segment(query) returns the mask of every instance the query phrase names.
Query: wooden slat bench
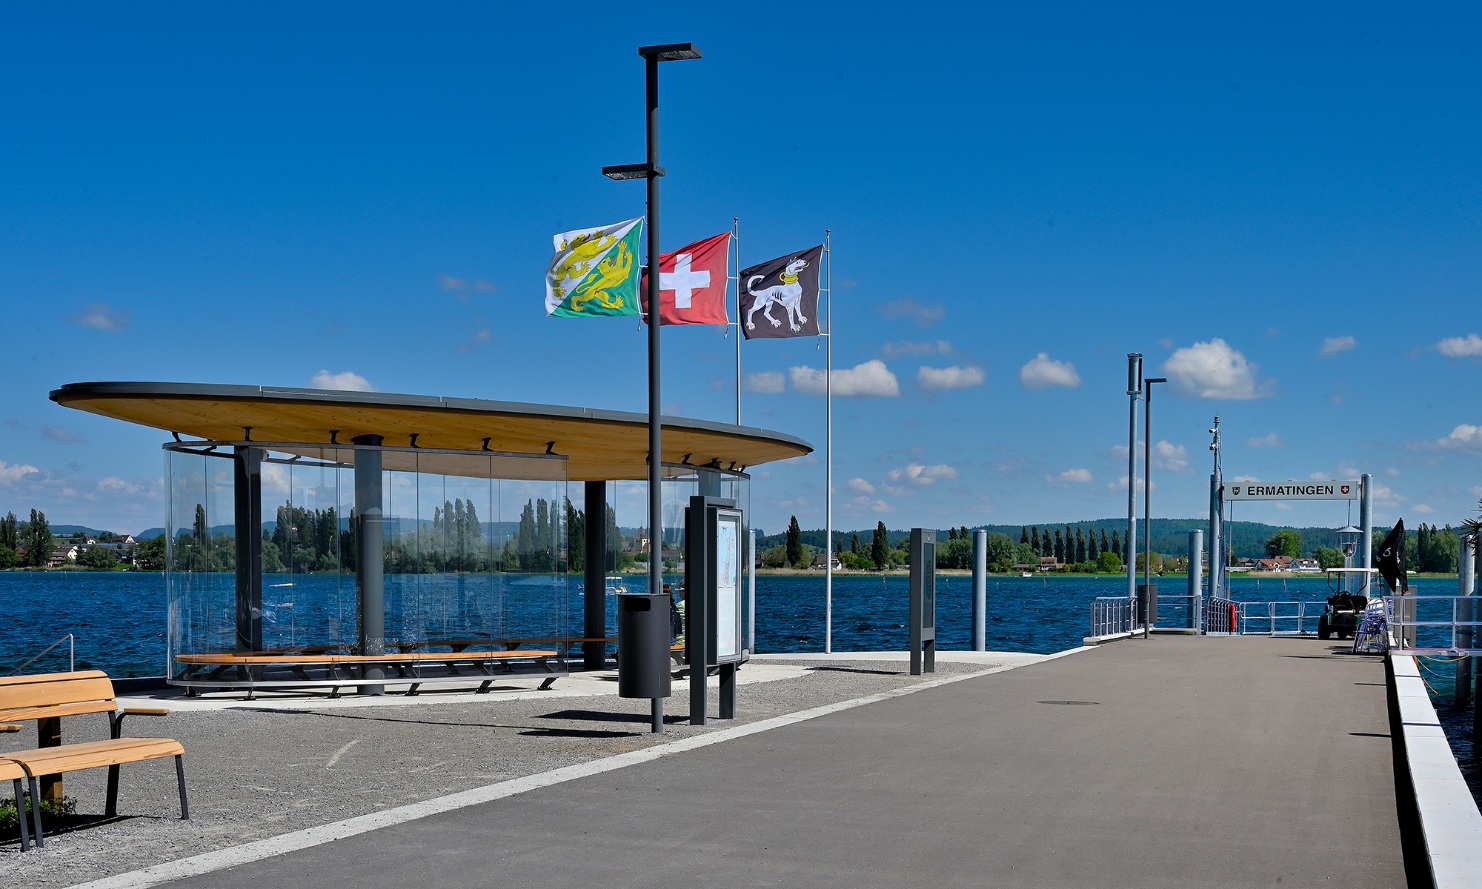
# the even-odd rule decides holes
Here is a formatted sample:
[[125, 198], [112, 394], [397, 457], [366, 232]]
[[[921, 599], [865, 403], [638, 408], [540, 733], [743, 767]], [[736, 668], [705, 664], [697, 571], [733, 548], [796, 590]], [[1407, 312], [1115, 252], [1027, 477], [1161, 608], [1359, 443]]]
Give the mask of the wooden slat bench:
[[[550, 663], [560, 655], [557, 651], [532, 649], [471, 651], [472, 642], [462, 650], [452, 652], [408, 651], [372, 655], [352, 654], [285, 654], [264, 652], [185, 654], [176, 656], [176, 661], [186, 667], [188, 671], [176, 684], [246, 689], [250, 700], [256, 687], [278, 688], [329, 687], [332, 697], [338, 697], [342, 687], [408, 682], [407, 695], [415, 695], [421, 686], [430, 683], [465, 682], [478, 677], [481, 681], [476, 693], [486, 693], [496, 680], [493, 667], [512, 673], [511, 662], [528, 661], [548, 674], [538, 688], [546, 690], [562, 675]], [[372, 667], [388, 667], [397, 670], [397, 676], [366, 679], [365, 670]], [[427, 665], [442, 665], [449, 671], [447, 676], [426, 676], [419, 669]], [[266, 679], [267, 670], [287, 669], [296, 675], [293, 679]], [[247, 676], [241, 681], [223, 680], [224, 671], [237, 668]], [[322, 668], [328, 678], [315, 679], [307, 673], [308, 668]], [[460, 672], [460, 667], [472, 666], [480, 672], [471, 676]], [[489, 645], [489, 639], [478, 644]]]
[[[122, 723], [127, 715], [166, 715], [169, 711], [163, 708], [118, 708], [109, 678], [102, 671], [82, 671], [0, 678], [0, 725], [36, 721], [40, 730], [48, 721], [67, 716], [100, 713], [108, 715], [110, 730], [109, 740], [41, 746], [36, 749], [0, 752], [0, 762], [20, 766], [29, 784], [36, 847], [44, 846], [39, 810], [40, 794], [39, 780], [69, 772], [101, 767], [109, 768], [105, 816], [116, 817], [119, 774], [121, 764], [174, 757], [182, 818], [189, 818], [183, 767], [183, 745], [170, 738], [122, 738]], [[23, 832], [23, 851], [27, 842]]]

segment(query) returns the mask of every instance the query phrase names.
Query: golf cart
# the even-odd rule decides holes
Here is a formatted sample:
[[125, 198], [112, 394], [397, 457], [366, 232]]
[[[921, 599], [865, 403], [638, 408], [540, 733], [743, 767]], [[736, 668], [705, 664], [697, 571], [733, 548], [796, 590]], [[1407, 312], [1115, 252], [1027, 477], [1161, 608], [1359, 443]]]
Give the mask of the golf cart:
[[1333, 594], [1327, 597], [1327, 606], [1319, 618], [1317, 631], [1318, 639], [1326, 640], [1335, 635], [1340, 639], [1348, 639], [1354, 634], [1368, 601], [1367, 592], [1369, 576], [1374, 569], [1358, 568], [1333, 568], [1326, 571], [1329, 587]]

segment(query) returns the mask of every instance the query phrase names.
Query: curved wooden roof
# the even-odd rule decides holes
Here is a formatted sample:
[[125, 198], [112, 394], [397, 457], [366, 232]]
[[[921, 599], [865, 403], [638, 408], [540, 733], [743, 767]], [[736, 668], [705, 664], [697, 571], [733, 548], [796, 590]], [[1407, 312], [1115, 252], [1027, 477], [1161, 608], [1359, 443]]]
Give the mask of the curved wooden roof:
[[[386, 446], [531, 454], [553, 453], [567, 457], [570, 481], [647, 479], [647, 414], [484, 400], [331, 390], [152, 382], [84, 382], [65, 385], [49, 394], [60, 405], [171, 432], [207, 440], [324, 444], [346, 444], [360, 435], [381, 435]], [[662, 462], [702, 465], [718, 461], [721, 469], [738, 469], [809, 454], [813, 447], [798, 438], [767, 430], [675, 417], [662, 417]]]

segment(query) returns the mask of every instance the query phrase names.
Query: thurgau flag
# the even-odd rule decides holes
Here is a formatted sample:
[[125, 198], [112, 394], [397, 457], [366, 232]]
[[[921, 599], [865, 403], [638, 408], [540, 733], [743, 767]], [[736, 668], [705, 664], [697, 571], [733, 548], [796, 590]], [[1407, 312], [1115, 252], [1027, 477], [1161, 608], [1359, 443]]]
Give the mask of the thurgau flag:
[[738, 283], [738, 308], [746, 338], [774, 338], [818, 335], [820, 331], [817, 316], [817, 305], [819, 297], [819, 267], [824, 246], [819, 246], [765, 262], [740, 271]]
[[557, 233], [553, 239], [555, 251], [546, 275], [546, 306], [548, 315], [563, 317], [590, 317], [636, 315], [640, 312], [637, 288], [640, 266], [637, 259], [643, 224], [642, 217], [617, 224]]

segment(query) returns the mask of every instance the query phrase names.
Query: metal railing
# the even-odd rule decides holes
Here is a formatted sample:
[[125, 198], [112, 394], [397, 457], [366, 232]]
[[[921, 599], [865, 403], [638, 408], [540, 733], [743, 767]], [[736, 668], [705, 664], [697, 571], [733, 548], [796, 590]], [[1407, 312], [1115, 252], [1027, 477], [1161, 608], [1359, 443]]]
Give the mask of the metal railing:
[[1098, 597], [1092, 601], [1090, 613], [1090, 627], [1089, 638], [1096, 638], [1132, 632], [1134, 615], [1132, 602], [1125, 596], [1119, 597]]
[[68, 646], [69, 672], [75, 671], [75, 643], [74, 634], [68, 633], [16, 668], [6, 675], [19, 675], [28, 667], [45, 656], [65, 642]]
[[[1321, 601], [1292, 601], [1246, 602], [1236, 603], [1239, 607], [1239, 630], [1240, 634], [1291, 635], [1304, 635], [1315, 634], [1320, 616], [1326, 609], [1326, 603]], [[1311, 617], [1312, 628], [1308, 630], [1307, 623]]]
[[[1477, 618], [1482, 611], [1482, 598], [1475, 596], [1406, 595], [1383, 598], [1390, 610], [1388, 625], [1391, 635], [1402, 649], [1413, 654], [1482, 655], [1482, 633], [1477, 629], [1482, 623]], [[1414, 630], [1415, 645], [1405, 644], [1412, 634], [1409, 630]]]
[[1230, 599], [1219, 597], [1209, 597], [1204, 600], [1202, 630], [1205, 634], [1214, 633], [1234, 634], [1238, 632], [1238, 605]]

